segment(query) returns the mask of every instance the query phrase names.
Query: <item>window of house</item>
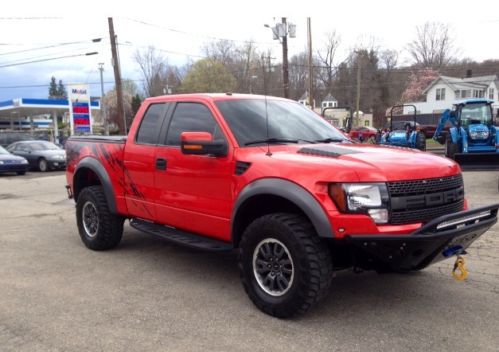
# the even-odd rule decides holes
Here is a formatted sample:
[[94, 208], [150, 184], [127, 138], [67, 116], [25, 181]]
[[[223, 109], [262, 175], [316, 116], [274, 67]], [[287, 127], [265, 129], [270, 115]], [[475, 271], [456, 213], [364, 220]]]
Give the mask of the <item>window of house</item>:
[[482, 90], [473, 90], [473, 97], [476, 98], [483, 98], [484, 96], [484, 91]]
[[438, 101], [445, 100], [445, 88], [440, 88], [436, 89], [436, 100]]
[[136, 138], [136, 142], [139, 144], [157, 144], [162, 122], [166, 112], [166, 104], [154, 104], [150, 105], [145, 114], [141, 122]]
[[364, 126], [369, 127], [370, 125], [370, 121], [369, 120], [365, 120], [364, 122]]
[[461, 94], [460, 98], [464, 99], [465, 98], [470, 98], [471, 96], [471, 90], [460, 90]]
[[455, 93], [455, 99], [459, 99], [460, 97], [460, 90], [456, 90]]
[[333, 102], [330, 102], [328, 103], [329, 107], [333, 107]]
[[489, 93], [488, 95], [489, 99], [494, 100], [494, 88], [489, 88], [488, 93]]
[[223, 140], [224, 138], [220, 128], [214, 118], [209, 109], [205, 105], [198, 103], [178, 103], [176, 107], [168, 130], [166, 142], [167, 145], [180, 145], [181, 141], [180, 136], [182, 132], [210, 132], [213, 136], [213, 140]]

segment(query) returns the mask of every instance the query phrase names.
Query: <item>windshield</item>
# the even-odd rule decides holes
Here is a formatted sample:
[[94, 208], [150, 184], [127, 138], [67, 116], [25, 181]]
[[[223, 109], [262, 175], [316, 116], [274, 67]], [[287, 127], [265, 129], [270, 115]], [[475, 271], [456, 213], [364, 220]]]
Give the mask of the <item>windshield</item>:
[[10, 154], [9, 152], [2, 147], [0, 145], [0, 155], [5, 154]]
[[[290, 140], [315, 142], [320, 140], [343, 141], [349, 140], [337, 130], [319, 116], [299, 103], [290, 101], [268, 99], [266, 104], [265, 99], [254, 99], [250, 100], [238, 100], [222, 101], [215, 103], [218, 107], [232, 131], [239, 145], [243, 146], [259, 141], [263, 141], [268, 139], [281, 140]], [[268, 135], [266, 125], [266, 111], [268, 118]]]
[[54, 144], [49, 142], [39, 141], [40, 142], [36, 142], [30, 143], [30, 146], [33, 151], [44, 150], [56, 150], [60, 149], [59, 147]]
[[467, 126], [471, 124], [491, 124], [492, 120], [492, 115], [490, 106], [487, 104], [467, 104], [462, 107], [461, 112], [461, 123], [463, 126]]

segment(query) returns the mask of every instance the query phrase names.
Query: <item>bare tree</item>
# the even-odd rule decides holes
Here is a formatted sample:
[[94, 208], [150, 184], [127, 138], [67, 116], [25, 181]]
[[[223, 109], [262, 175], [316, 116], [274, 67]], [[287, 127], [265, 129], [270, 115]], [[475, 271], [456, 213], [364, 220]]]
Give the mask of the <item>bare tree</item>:
[[416, 37], [408, 46], [408, 50], [416, 65], [425, 68], [440, 69], [453, 61], [456, 51], [453, 44], [453, 40], [448, 26], [441, 23], [428, 22], [423, 25], [416, 28]]
[[319, 77], [323, 84], [326, 91], [330, 91], [332, 89], [333, 79], [334, 81], [335, 68], [333, 65], [337, 49], [340, 43], [340, 37], [335, 30], [326, 34], [326, 39], [323, 51], [318, 49], [317, 53], [320, 63], [323, 67], [319, 71]]
[[168, 75], [168, 62], [153, 46], [149, 46], [145, 51], [141, 51], [137, 50], [134, 55], [135, 60], [139, 66], [143, 76], [144, 80], [143, 88], [146, 96], [156, 96], [164, 94], [164, 88], [165, 88]]

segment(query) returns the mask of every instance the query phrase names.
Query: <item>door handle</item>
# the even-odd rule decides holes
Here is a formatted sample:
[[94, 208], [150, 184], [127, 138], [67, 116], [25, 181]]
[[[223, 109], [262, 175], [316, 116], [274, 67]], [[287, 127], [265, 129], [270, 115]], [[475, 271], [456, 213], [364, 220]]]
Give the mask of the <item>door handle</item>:
[[156, 161], [156, 169], [161, 170], [166, 170], [167, 166], [167, 160], [163, 158], [157, 158]]

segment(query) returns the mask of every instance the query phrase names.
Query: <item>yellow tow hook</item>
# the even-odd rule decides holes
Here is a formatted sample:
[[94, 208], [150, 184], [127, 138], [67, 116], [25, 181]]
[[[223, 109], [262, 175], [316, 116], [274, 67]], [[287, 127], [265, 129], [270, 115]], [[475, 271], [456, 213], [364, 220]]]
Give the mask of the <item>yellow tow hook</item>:
[[466, 270], [464, 257], [458, 255], [452, 271], [452, 276], [455, 280], [460, 281], [461, 281], [465, 280], [468, 276], [468, 271]]

